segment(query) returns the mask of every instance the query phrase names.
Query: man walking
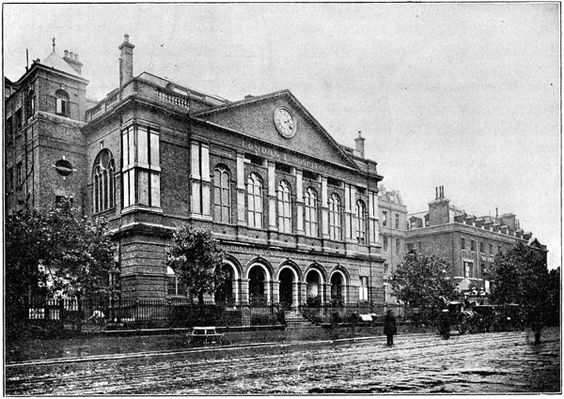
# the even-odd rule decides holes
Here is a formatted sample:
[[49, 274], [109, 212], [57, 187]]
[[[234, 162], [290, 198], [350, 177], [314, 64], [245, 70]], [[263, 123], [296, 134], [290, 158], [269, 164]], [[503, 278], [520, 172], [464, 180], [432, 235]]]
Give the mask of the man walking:
[[394, 316], [393, 315], [391, 310], [388, 310], [385, 317], [384, 326], [384, 333], [387, 337], [387, 345], [389, 346], [393, 346], [393, 337], [397, 332], [396, 321]]

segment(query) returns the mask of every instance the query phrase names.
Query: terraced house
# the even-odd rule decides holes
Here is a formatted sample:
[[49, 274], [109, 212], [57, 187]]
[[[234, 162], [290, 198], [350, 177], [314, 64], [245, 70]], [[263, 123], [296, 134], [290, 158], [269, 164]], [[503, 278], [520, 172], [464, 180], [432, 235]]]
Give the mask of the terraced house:
[[224, 266], [231, 277], [231, 284], [221, 299], [243, 304], [255, 301], [266, 303], [304, 304], [310, 296], [324, 303], [384, 302], [384, 261], [380, 254], [377, 187], [382, 178], [377, 172], [376, 163], [364, 157], [364, 138], [358, 135], [354, 149], [338, 144], [296, 97], [288, 90], [231, 101], [196, 91], [146, 72], [133, 76], [133, 45], [126, 34], [120, 49], [119, 86], [98, 103], [86, 99], [87, 80], [82, 77], [77, 54], [67, 53], [61, 58], [55, 50], [42, 62], [38, 59], [16, 83], [7, 81], [7, 125], [12, 127], [6, 131], [7, 209], [15, 209], [26, 202], [38, 208], [68, 196], [90, 216], [107, 218], [118, 246], [118, 263], [123, 297], [163, 298], [184, 295], [173, 272], [164, 266], [165, 248], [175, 227], [184, 222], [190, 222], [212, 230], [227, 253]]

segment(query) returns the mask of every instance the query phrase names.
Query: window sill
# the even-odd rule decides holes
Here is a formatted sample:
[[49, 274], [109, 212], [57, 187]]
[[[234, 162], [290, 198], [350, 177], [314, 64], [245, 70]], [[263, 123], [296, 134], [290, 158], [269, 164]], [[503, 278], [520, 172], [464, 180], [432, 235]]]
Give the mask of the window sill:
[[122, 209], [121, 213], [122, 215], [138, 211], [143, 211], [155, 213], [160, 214], [164, 213], [163, 212], [162, 208], [158, 207], [153, 207], [141, 205], [132, 205]]

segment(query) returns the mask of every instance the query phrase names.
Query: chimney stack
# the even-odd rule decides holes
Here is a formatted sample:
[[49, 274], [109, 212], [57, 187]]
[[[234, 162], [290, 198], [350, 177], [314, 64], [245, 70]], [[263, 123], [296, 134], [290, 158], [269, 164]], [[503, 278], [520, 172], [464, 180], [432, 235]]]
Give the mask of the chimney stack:
[[81, 69], [83, 65], [78, 59], [78, 54], [76, 54], [67, 50], [64, 50], [64, 55], [63, 60], [67, 62], [80, 76], [81, 72]]
[[366, 139], [361, 136], [361, 131], [358, 131], [359, 135], [355, 140], [355, 144], [356, 150], [359, 154], [360, 157], [364, 158], [365, 149], [364, 144], [365, 140]]
[[118, 47], [121, 51], [120, 62], [120, 87], [126, 82], [133, 78], [133, 50], [135, 46], [129, 43], [129, 35], [125, 33], [124, 38], [124, 42]]

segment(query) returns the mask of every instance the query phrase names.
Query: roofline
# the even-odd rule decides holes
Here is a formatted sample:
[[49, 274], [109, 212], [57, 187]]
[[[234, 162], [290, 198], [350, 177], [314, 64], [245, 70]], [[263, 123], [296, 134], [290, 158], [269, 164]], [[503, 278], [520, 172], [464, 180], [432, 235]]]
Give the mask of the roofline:
[[[282, 90], [258, 96], [254, 96], [251, 98], [246, 98], [229, 104], [223, 105], [206, 110], [204, 110], [194, 114], [193, 116], [200, 117], [209, 114], [213, 114], [227, 109], [250, 104], [285, 95], [288, 95], [298, 106], [305, 115], [321, 130], [335, 147], [337, 147], [341, 155], [345, 157], [353, 167], [354, 169], [361, 170], [360, 166], [355, 162], [353, 157], [345, 152], [341, 147], [341, 146], [321, 124], [293, 94], [289, 89], [284, 89]], [[360, 158], [364, 160], [376, 163], [377, 162], [370, 159]]]
[[60, 70], [53, 67], [50, 67], [40, 63], [41, 62], [35, 62], [14, 84], [20, 85], [34, 70], [38, 69], [43, 69], [50, 72], [55, 71], [63, 76], [78, 80], [87, 84], [91, 81], [83, 77], [76, 75], [70, 74], [66, 72]]

